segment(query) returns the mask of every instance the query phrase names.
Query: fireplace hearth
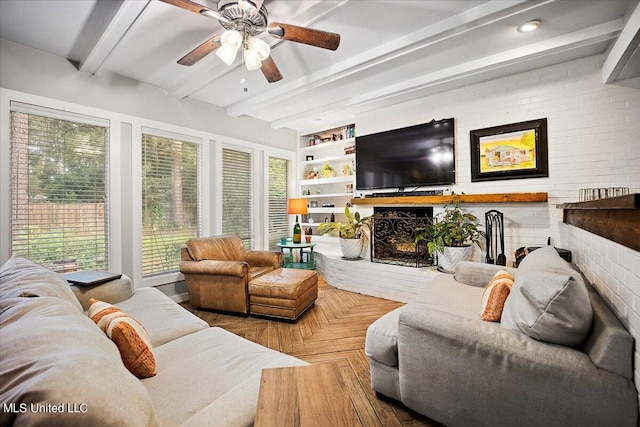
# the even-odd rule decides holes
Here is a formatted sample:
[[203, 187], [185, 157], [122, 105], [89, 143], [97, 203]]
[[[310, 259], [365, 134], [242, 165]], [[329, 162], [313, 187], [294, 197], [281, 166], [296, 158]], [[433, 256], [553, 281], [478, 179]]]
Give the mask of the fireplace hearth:
[[433, 265], [433, 260], [429, 255], [425, 242], [415, 243], [415, 228], [430, 223], [433, 217], [433, 207], [374, 207], [374, 214], [372, 218], [372, 233], [370, 241], [371, 249], [371, 262], [417, 267], [421, 267]]

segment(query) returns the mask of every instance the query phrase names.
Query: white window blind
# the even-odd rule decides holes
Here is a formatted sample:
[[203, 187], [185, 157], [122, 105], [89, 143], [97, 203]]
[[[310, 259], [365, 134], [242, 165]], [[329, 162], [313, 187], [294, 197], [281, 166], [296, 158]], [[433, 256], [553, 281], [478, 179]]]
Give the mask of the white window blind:
[[78, 270], [109, 270], [108, 142], [109, 138], [108, 121], [101, 119], [12, 102], [10, 114], [12, 192], [11, 211], [11, 250], [14, 255], [19, 255], [59, 272]]
[[180, 248], [188, 239], [200, 236], [200, 189], [199, 185], [200, 163], [200, 144], [151, 134], [142, 133], [142, 213], [143, 217], [142, 250], [143, 276], [146, 277], [178, 270], [180, 259]]
[[223, 148], [223, 201], [222, 230], [224, 234], [238, 234], [247, 249], [253, 249], [253, 166], [251, 153], [227, 148]]
[[280, 238], [290, 235], [289, 225], [287, 211], [288, 188], [289, 174], [289, 162], [285, 159], [269, 157], [269, 161], [268, 220], [268, 237], [269, 249], [274, 250], [278, 250], [277, 244]]

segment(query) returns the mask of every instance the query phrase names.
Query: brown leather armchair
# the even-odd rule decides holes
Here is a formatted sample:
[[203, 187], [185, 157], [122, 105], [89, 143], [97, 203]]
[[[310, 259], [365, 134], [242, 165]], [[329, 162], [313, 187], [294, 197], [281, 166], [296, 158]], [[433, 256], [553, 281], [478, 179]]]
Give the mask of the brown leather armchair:
[[190, 239], [182, 249], [181, 254], [180, 271], [184, 274], [191, 305], [197, 307], [208, 309], [245, 314], [249, 313], [248, 283], [253, 279], [281, 267], [282, 257], [281, 252], [265, 251], [254, 251], [246, 250], [239, 236], [234, 234]]

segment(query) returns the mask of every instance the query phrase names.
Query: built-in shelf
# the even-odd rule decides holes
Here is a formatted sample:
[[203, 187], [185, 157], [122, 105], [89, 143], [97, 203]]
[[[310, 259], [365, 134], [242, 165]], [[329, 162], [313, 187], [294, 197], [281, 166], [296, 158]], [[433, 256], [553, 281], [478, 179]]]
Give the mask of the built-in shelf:
[[302, 180], [300, 182], [301, 186], [319, 185], [337, 183], [341, 183], [352, 182], [354, 178], [352, 175], [343, 175], [341, 176], [332, 177], [326, 178], [322, 178]]
[[330, 193], [310, 194], [306, 195], [304, 194], [299, 197], [306, 198], [324, 198], [345, 197], [352, 197], [353, 195], [354, 194], [350, 192], [348, 193], [344, 192], [346, 193]]
[[585, 230], [640, 252], [640, 193], [585, 202], [560, 204], [556, 206], [563, 209], [563, 222]]
[[350, 201], [355, 205], [374, 205], [395, 204], [399, 205], [416, 204], [452, 204], [458, 201], [461, 203], [516, 203], [539, 202], [546, 202], [549, 195], [545, 192], [537, 192], [535, 193], [507, 193], [485, 194], [470, 194], [448, 195], [426, 196], [405, 196], [383, 197], [355, 198]]
[[317, 151], [322, 151], [328, 149], [334, 150], [337, 149], [342, 149], [347, 146], [355, 144], [355, 138], [349, 138], [335, 141], [331, 141], [314, 145], [302, 147], [300, 150], [301, 152], [306, 154], [311, 153]]

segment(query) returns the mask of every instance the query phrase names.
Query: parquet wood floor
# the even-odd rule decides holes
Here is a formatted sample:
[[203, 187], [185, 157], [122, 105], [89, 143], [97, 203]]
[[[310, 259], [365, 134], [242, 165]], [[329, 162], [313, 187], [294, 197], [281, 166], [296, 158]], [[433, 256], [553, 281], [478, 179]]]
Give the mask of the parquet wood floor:
[[218, 326], [245, 338], [265, 346], [294, 356], [311, 363], [331, 363], [338, 366], [360, 418], [366, 426], [439, 426], [439, 424], [394, 402], [380, 399], [370, 387], [369, 361], [364, 352], [365, 333], [368, 326], [382, 315], [404, 304], [402, 303], [337, 289], [319, 279], [319, 295], [315, 305], [294, 323], [287, 323], [257, 318], [236, 316], [195, 309], [187, 303], [182, 304], [185, 308], [204, 320], [212, 326]]

